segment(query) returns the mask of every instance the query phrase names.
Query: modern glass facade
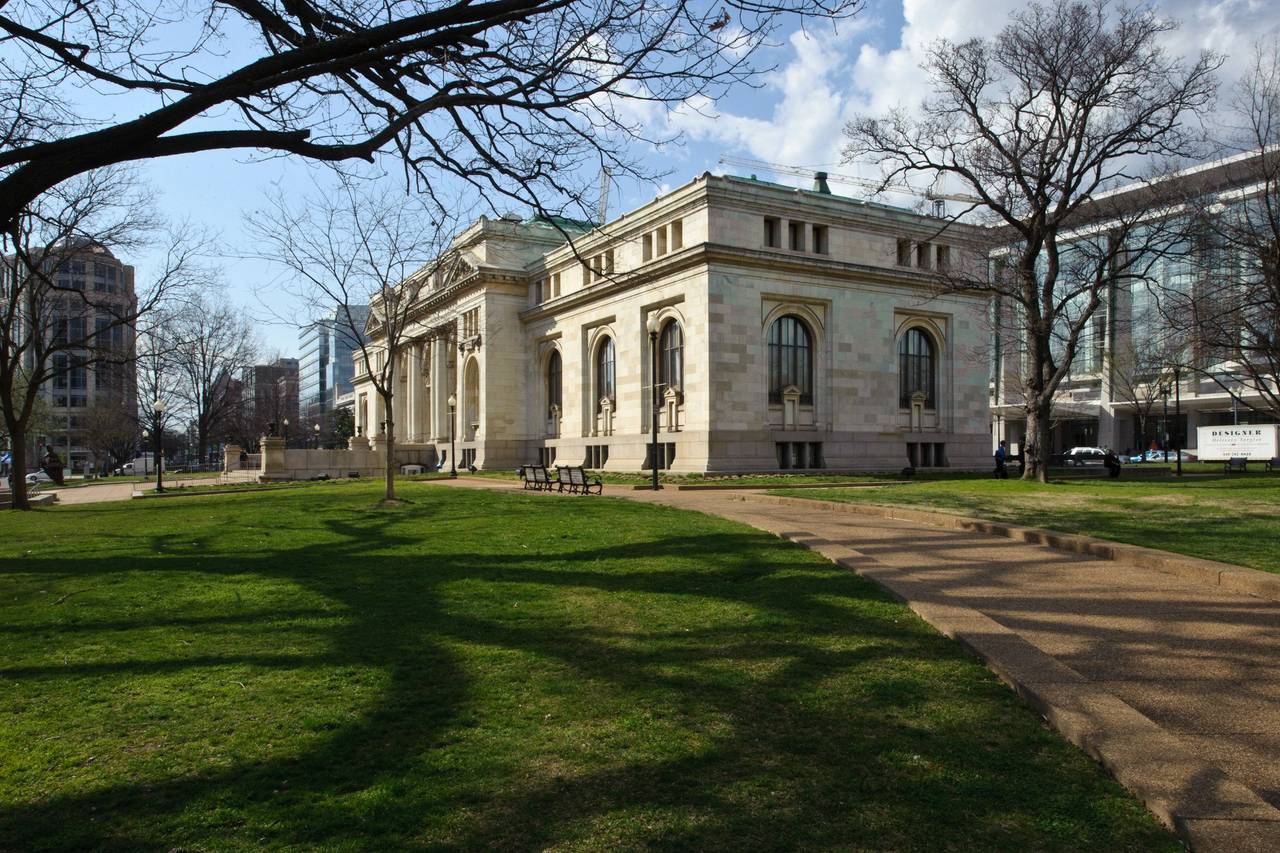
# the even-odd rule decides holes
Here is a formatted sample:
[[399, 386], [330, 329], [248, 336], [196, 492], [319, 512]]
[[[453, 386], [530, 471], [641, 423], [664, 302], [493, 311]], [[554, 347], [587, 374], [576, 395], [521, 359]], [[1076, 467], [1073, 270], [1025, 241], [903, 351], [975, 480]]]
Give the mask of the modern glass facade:
[[299, 404], [301, 416], [305, 419], [316, 419], [328, 412], [330, 399], [328, 392], [330, 328], [322, 321], [303, 328], [299, 336]]
[[299, 336], [299, 379], [300, 413], [304, 418], [315, 420], [332, 410], [337, 399], [352, 392], [353, 356], [363, 340], [363, 330], [368, 314], [367, 306], [356, 306], [347, 311], [335, 308], [334, 314], [301, 329]]

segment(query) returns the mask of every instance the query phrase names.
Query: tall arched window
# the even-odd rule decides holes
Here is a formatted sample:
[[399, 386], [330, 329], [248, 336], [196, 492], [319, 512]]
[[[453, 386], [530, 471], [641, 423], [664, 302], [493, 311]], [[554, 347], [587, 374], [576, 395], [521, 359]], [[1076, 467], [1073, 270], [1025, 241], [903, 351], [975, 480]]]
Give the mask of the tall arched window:
[[668, 387], [683, 388], [683, 335], [679, 322], [673, 319], [667, 322], [663, 327], [658, 340], [659, 352], [658, 375], [659, 394], [664, 394]]
[[596, 391], [596, 406], [599, 411], [600, 400], [606, 397], [611, 399], [615, 397], [615, 348], [612, 338], [606, 337], [597, 348], [595, 363]]
[[782, 403], [782, 391], [788, 386], [794, 386], [800, 390], [800, 403], [813, 404], [813, 354], [812, 339], [808, 328], [798, 316], [786, 315], [774, 321], [768, 332], [768, 397], [770, 403]]
[[923, 392], [925, 399], [924, 404], [928, 409], [936, 406], [936, 362], [934, 345], [930, 335], [918, 328], [911, 328], [900, 338], [899, 351], [900, 407], [909, 408], [915, 392]]
[[552, 408], [562, 409], [562, 361], [558, 351], [553, 350], [547, 362], [546, 382], [547, 398], [547, 417], [553, 416]]

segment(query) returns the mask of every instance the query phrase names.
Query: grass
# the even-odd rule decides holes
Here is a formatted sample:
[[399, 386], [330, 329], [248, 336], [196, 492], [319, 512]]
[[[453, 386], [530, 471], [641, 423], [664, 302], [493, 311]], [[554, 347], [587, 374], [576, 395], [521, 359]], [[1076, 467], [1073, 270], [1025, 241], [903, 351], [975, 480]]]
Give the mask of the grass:
[[722, 519], [610, 499], [570, 500], [402, 483], [407, 506], [380, 510], [378, 483], [360, 482], [256, 494], [64, 507], [0, 517], [0, 850], [194, 850], [607, 849], [1176, 850], [1181, 848], [1131, 796], [1049, 730], [986, 670], [872, 585], [795, 545]]
[[1133, 482], [1102, 479], [1057, 481], [1045, 484], [1024, 481], [963, 478], [915, 482], [885, 490], [777, 490], [771, 493], [814, 499], [917, 507], [1087, 535], [1280, 573], [1280, 475], [1256, 474], [1217, 476]]

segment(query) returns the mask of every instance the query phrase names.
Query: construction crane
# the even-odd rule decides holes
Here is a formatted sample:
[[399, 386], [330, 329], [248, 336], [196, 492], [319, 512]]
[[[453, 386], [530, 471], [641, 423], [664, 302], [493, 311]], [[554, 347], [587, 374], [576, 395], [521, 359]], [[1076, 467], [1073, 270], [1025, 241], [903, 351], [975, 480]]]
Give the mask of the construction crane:
[[873, 192], [884, 191], [926, 198], [935, 202], [955, 201], [967, 204], [980, 204], [981, 200], [974, 196], [955, 193], [940, 193], [931, 189], [920, 191], [904, 184], [890, 184], [884, 187], [879, 182], [859, 177], [788, 165], [725, 155], [718, 160], [719, 164], [805, 178], [813, 178], [820, 173], [824, 175], [826, 180], [833, 183], [849, 185]]

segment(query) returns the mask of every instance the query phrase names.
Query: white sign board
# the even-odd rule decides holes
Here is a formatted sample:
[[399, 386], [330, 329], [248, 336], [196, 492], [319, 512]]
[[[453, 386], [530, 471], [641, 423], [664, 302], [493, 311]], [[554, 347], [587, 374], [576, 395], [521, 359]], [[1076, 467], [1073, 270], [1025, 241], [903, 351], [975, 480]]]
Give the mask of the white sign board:
[[1280, 456], [1280, 450], [1277, 446], [1277, 424], [1263, 425], [1209, 426], [1198, 427], [1196, 454], [1201, 461], [1222, 461], [1233, 458], [1243, 458], [1254, 461], [1265, 461]]

